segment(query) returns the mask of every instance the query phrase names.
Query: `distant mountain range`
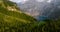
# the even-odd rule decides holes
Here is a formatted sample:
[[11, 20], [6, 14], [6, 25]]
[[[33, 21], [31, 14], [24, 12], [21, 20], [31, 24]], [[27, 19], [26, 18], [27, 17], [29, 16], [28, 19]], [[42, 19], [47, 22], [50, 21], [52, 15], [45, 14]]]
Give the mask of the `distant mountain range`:
[[[42, 16], [42, 17], [45, 17], [45, 18], [48, 17], [48, 18], [58, 18], [58, 16], [60, 16], [60, 11], [59, 12], [60, 8], [58, 8], [58, 5], [60, 7], [59, 5], [60, 5], [59, 3], [60, 3], [60, 0], [53, 0], [49, 4], [48, 2], [44, 1], [43, 2], [39, 2], [35, 0], [30, 0], [24, 3], [24, 4], [18, 3], [18, 5], [21, 10], [24, 10], [22, 12], [24, 12], [24, 13], [28, 14], [36, 18], [36, 17], [39, 18], [38, 16]], [[47, 16], [45, 17], [45, 16]], [[58, 9], [58, 10], [57, 10]], [[56, 16], [56, 17], [55, 17]]]

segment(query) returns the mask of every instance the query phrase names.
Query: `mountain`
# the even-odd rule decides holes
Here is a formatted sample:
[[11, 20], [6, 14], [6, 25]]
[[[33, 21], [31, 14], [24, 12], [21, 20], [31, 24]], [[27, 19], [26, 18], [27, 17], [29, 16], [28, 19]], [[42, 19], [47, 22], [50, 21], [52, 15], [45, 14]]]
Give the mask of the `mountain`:
[[[34, 18], [26, 14], [22, 13], [20, 9], [18, 9], [18, 6], [17, 8], [16, 3], [11, 2], [7, 0], [0, 0], [0, 32], [56, 32], [54, 31], [59, 32], [60, 32], [60, 19], [56, 20], [49, 20], [47, 19], [43, 21], [38, 21]], [[44, 18], [44, 17], [43, 16], [43, 18]], [[48, 30], [47, 31], [47, 29], [48, 29]]]
[[[48, 9], [52, 9], [51, 5], [50, 5], [50, 3], [46, 2], [45, 0], [44, 2], [39, 2], [37, 0], [30, 0], [25, 2], [24, 4], [20, 4], [18, 3], [18, 5], [20, 7], [21, 10], [24, 10], [22, 12], [26, 13], [27, 14], [33, 16], [34, 18], [36, 18], [36, 19], [39, 18], [41, 16], [41, 17], [45, 17], [46, 18], [46, 17], [49, 17], [47, 16], [50, 13], [50, 10], [49, 11], [48, 10], [46, 10], [47, 7]], [[38, 16], [40, 16], [38, 17]], [[47, 13], [48, 13], [48, 14]], [[46, 16], [46, 17], [45, 16]]]
[[[22, 11], [23, 12], [27, 14], [32, 16], [38, 20], [38, 19], [46, 19], [44, 18], [48, 19], [46, 18], [50, 19], [53, 18], [51, 19], [56, 18], [54, 19], [58, 18], [60, 15], [59, 16], [60, 13], [59, 14], [60, 11], [58, 11], [60, 6], [59, 7], [60, 3], [60, 0], [51, 0], [51, 2], [47, 2], [48, 0], [40, 2], [36, 0], [29, 0], [27, 1], [23, 4], [19, 3], [17, 4], [20, 8]], [[57, 11], [57, 9], [58, 9], [58, 10]], [[40, 18], [40, 17], [41, 17], [42, 18]], [[58, 15], [58, 16], [57, 16], [57, 15]], [[55, 17], [55, 16], [56, 16], [56, 17]]]
[[46, 5], [50, 3], [45, 2], [39, 2], [35, 0], [30, 0], [28, 1], [27, 1], [23, 4], [18, 4], [20, 3], [16, 4], [21, 8], [19, 9], [24, 10], [21, 12], [23, 12], [34, 17], [35, 18], [38, 16], [44, 16], [42, 14], [44, 13], [44, 9], [46, 9], [44, 7], [48, 6]]
[[23, 4], [18, 3], [18, 5], [20, 8], [20, 9], [24, 10], [22, 11], [27, 13], [28, 14], [32, 14], [30, 15], [35, 16], [43, 13], [40, 13], [44, 11], [42, 11], [43, 9], [43, 8], [46, 4], [47, 3], [42, 3], [38, 2], [35, 0], [30, 0], [28, 1], [27, 1]]

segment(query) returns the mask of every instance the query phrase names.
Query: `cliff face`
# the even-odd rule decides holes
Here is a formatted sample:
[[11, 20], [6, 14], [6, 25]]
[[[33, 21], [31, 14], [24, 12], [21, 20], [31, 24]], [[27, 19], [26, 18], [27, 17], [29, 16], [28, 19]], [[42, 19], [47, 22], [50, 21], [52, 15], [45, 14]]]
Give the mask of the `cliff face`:
[[[54, 18], [58, 17], [59, 16], [59, 14], [60, 10], [59, 12], [60, 7], [59, 9], [60, 5], [60, 0], [51, 0], [51, 2], [47, 2], [48, 0], [41, 2], [39, 2], [35, 0], [30, 0], [28, 1], [23, 4], [22, 5], [21, 3], [17, 5], [19, 6], [22, 11], [23, 9], [22, 13], [23, 12], [27, 14], [32, 15], [34, 17], [39, 19], [41, 15], [44, 19], [45, 16], [46, 19], [46, 17], [50, 18]], [[57, 14], [57, 12], [58, 12], [58, 13]], [[55, 16], [56, 16], [57, 17], [55, 17]], [[57, 16], [57, 15], [58, 15], [58, 16]]]
[[[24, 10], [22, 11], [33, 16], [38, 16], [38, 15], [42, 16], [43, 12], [46, 12], [44, 10], [45, 8], [43, 7], [50, 5], [49, 6], [51, 5], [45, 1], [46, 2], [39, 2], [35, 0], [30, 0], [28, 1], [23, 4], [19, 4], [17, 5], [21, 8], [20, 9]], [[47, 4], [48, 4], [49, 5], [47, 5]]]

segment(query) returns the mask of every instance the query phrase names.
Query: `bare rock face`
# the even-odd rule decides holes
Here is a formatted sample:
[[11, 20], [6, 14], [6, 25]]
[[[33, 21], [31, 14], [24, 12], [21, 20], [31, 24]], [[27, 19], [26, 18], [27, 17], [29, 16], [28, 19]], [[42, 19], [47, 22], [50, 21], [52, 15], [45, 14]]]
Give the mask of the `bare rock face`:
[[60, 12], [60, 0], [50, 0], [42, 1], [40, 0], [40, 2], [36, 0], [28, 0], [30, 1], [26, 1], [24, 4], [18, 3], [18, 5], [22, 11], [23, 12], [32, 16], [37, 19], [38, 19], [42, 18], [40, 19], [52, 18], [52, 19], [55, 18], [55, 19], [59, 17], [60, 15], [59, 16]]

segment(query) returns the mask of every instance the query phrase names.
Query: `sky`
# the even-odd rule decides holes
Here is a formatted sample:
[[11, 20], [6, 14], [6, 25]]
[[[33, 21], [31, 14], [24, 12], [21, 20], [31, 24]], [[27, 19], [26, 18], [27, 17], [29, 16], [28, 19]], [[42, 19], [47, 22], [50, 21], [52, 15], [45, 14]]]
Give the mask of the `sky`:
[[[29, 0], [10, 0], [10, 1], [18, 3], [20, 2], [24, 3]], [[50, 3], [52, 1], [50, 0], [38, 0], [36, 1], [41, 2], [46, 1]]]

